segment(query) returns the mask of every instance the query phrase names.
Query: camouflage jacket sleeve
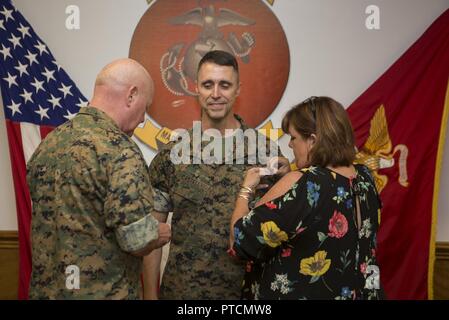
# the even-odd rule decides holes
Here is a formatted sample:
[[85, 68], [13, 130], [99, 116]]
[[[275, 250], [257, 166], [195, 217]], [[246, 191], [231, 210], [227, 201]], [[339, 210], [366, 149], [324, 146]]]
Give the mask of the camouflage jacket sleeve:
[[163, 213], [167, 213], [167, 214], [173, 210], [172, 200], [170, 196], [170, 189], [173, 184], [174, 174], [174, 165], [170, 159], [170, 149], [163, 149], [157, 154], [151, 163], [149, 168], [150, 174], [150, 179], [152, 187], [154, 200], [154, 210]]
[[137, 146], [134, 148], [126, 148], [111, 162], [109, 170], [109, 182], [105, 204], [106, 224], [109, 227], [115, 229], [116, 238], [123, 251], [130, 252], [137, 251], [144, 248], [148, 243], [158, 238], [158, 221], [152, 217], [151, 213], [153, 201], [147, 166]]

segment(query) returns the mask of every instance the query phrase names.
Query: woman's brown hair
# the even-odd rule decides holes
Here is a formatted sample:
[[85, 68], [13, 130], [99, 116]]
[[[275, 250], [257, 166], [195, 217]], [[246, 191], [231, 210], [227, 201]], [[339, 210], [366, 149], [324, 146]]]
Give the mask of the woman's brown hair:
[[330, 97], [311, 97], [300, 103], [287, 112], [282, 121], [282, 128], [284, 132], [288, 133], [291, 125], [303, 138], [307, 138], [314, 134], [316, 135], [316, 141], [309, 154], [309, 165], [315, 165], [324, 167], [329, 166], [335, 167], [342, 166], [348, 166], [352, 164], [355, 158], [354, 133], [348, 116], [343, 106], [338, 102], [331, 98]]

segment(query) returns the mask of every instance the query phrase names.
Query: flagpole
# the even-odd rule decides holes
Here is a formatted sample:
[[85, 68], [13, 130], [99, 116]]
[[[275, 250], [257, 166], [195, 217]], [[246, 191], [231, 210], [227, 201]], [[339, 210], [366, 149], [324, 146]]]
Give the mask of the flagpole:
[[440, 182], [440, 178], [442, 166], [444, 151], [444, 147], [446, 140], [447, 123], [449, 114], [449, 78], [447, 87], [443, 109], [443, 115], [441, 124], [440, 129], [440, 134], [437, 154], [435, 170], [434, 190], [433, 194], [432, 217], [429, 251], [428, 276], [428, 299], [433, 301], [434, 295], [434, 273], [435, 251], [436, 250], [435, 245], [436, 231], [438, 211], [438, 202]]

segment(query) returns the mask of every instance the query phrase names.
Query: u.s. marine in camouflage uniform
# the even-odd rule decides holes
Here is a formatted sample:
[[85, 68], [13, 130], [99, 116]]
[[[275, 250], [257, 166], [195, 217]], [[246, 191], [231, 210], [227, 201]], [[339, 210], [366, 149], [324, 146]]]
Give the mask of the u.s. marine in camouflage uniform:
[[[235, 161], [231, 164], [196, 164], [194, 146], [190, 144], [190, 164], [174, 164], [170, 156], [171, 151], [177, 143], [172, 143], [158, 153], [150, 165], [150, 175], [154, 193], [154, 204], [155, 216], [161, 221], [165, 221], [169, 212], [173, 212], [172, 221], [173, 235], [168, 258], [162, 278], [159, 295], [157, 289], [161, 257], [160, 250], [155, 250], [143, 261], [147, 268], [144, 274], [145, 284], [145, 299], [239, 299], [244, 271], [244, 266], [228, 256], [229, 224], [236, 198], [246, 170], [255, 164], [249, 163], [248, 158], [252, 155], [246, 143], [243, 164], [238, 164], [235, 143], [232, 151]], [[199, 103], [202, 108], [202, 117], [201, 128], [203, 132], [210, 128], [219, 130], [223, 133], [224, 129], [248, 129], [241, 119], [233, 114], [232, 108], [239, 91], [238, 69], [236, 59], [226, 52], [214, 51], [205, 55], [199, 65], [198, 80]], [[224, 137], [221, 142], [223, 147], [226, 139], [231, 137]], [[193, 144], [192, 129], [189, 134]], [[222, 158], [226, 159], [226, 153], [222, 153]]]
[[[170, 153], [174, 144], [172, 143], [155, 157], [150, 166], [150, 179], [155, 193], [154, 200], [154, 209], [161, 213], [173, 212], [172, 221], [173, 236], [170, 246], [169, 256], [162, 279], [160, 290], [160, 299], [239, 299], [245, 265], [230, 257], [226, 254], [229, 244], [229, 223], [234, 207], [236, 198], [243, 180], [245, 171], [256, 165], [249, 163], [248, 147], [246, 142], [243, 164], [205, 164], [173, 164], [170, 158]], [[237, 115], [243, 131], [250, 130]], [[193, 152], [190, 157], [190, 163], [195, 163]], [[202, 149], [208, 144], [203, 142]], [[267, 140], [259, 134], [260, 139]], [[233, 139], [231, 137], [221, 139]]]
[[[124, 59], [112, 63], [104, 68], [97, 78], [93, 102], [97, 106], [84, 108], [71, 120], [52, 131], [40, 145], [29, 161], [27, 178], [33, 203], [32, 226], [32, 272], [30, 290], [30, 299], [135, 299], [139, 297], [140, 284], [139, 279], [142, 263], [141, 255], [169, 241], [163, 238], [165, 233], [158, 221], [151, 216], [153, 201], [148, 171], [140, 150], [129, 136], [140, 121], [141, 114], [152, 100], [153, 88], [151, 79], [144, 69], [132, 60]], [[79, 280], [74, 279], [78, 274], [75, 269], [79, 269]], [[108, 100], [114, 96], [115, 102]], [[120, 116], [115, 115], [121, 111]], [[132, 91], [132, 96], [127, 94]]]

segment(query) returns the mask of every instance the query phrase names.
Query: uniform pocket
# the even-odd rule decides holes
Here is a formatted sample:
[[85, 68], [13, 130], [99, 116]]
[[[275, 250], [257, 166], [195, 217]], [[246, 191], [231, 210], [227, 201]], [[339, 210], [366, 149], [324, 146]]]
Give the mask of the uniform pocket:
[[209, 197], [212, 193], [213, 189], [211, 183], [208, 178], [203, 175], [199, 174], [199, 170], [184, 170], [177, 173], [176, 184], [173, 191], [175, 195], [192, 202], [199, 206], [204, 203], [205, 198]]

